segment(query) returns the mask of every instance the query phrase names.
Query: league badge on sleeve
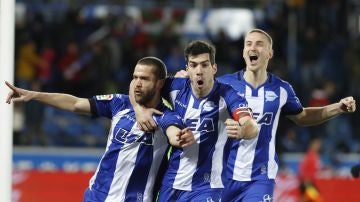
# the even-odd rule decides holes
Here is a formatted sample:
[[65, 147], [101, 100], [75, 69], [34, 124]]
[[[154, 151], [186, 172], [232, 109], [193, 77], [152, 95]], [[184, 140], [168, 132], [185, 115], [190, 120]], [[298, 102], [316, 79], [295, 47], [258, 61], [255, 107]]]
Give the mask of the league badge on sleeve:
[[97, 95], [96, 98], [98, 100], [111, 100], [113, 98], [113, 94], [109, 94], [107, 95]]

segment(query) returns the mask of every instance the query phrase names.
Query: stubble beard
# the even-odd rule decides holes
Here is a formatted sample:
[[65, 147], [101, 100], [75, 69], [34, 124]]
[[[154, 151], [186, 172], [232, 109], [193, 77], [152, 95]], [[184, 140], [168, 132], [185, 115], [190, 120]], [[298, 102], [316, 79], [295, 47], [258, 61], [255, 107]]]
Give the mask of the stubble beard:
[[135, 96], [135, 99], [137, 103], [141, 105], [145, 105], [149, 103], [152, 99], [155, 94], [155, 90], [151, 91], [150, 91], [146, 93], [143, 93], [142, 96]]

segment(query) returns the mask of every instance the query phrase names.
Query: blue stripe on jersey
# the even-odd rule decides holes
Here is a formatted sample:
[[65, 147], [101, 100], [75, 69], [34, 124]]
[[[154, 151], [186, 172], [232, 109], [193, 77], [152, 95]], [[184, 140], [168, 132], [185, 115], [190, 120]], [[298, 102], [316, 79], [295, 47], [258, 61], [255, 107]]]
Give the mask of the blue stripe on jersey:
[[[132, 172], [135, 173], [129, 178], [129, 183], [126, 190], [126, 196], [125, 201], [144, 201], [143, 196], [146, 185], [148, 178], [149, 172], [153, 158], [153, 145], [141, 144], [138, 153], [134, 168]], [[152, 134], [150, 133], [145, 133], [144, 136], [146, 138], [151, 138], [152, 140]]]
[[223, 170], [222, 175], [221, 173], [222, 180], [224, 183], [225, 181], [224, 186], [226, 186], [228, 180], [231, 179], [232, 173], [234, 169], [235, 158], [231, 159], [230, 158], [230, 152], [232, 149], [232, 147], [234, 147], [238, 148], [240, 141], [234, 141], [234, 140], [229, 138], [226, 143], [225, 146], [224, 154], [223, 159], [223, 164], [226, 165]]

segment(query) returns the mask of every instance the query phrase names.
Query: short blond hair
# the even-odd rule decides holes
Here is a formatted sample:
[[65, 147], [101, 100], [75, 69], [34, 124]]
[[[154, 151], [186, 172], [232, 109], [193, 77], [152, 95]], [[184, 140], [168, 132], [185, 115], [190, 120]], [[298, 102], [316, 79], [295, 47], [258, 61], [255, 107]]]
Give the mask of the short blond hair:
[[261, 29], [256, 29], [258, 28], [254, 29], [253, 29], [248, 32], [246, 36], [250, 34], [251, 33], [260, 33], [264, 35], [265, 35], [268, 40], [268, 41], [270, 44], [270, 48], [272, 48], [273, 42], [272, 38], [271, 37], [268, 33]]

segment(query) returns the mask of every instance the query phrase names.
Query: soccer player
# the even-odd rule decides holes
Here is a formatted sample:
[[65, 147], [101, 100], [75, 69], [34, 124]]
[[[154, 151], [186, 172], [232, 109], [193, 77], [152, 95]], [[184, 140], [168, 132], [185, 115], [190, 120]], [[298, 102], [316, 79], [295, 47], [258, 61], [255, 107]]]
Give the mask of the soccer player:
[[[133, 108], [127, 95], [119, 94], [101, 95], [95, 96], [89, 99], [81, 98], [66, 94], [36, 92], [18, 88], [6, 82], [6, 85], [12, 90], [8, 96], [6, 102], [25, 102], [34, 100], [65, 110], [95, 116], [103, 116], [112, 120], [105, 152], [101, 159], [95, 174], [90, 181], [89, 186], [84, 195], [84, 201], [102, 201], [152, 201], [153, 197], [153, 190], [154, 182], [158, 172], [159, 167], [163, 159], [166, 159], [166, 153], [168, 146], [168, 140], [173, 146], [184, 148], [194, 143], [194, 137], [191, 131], [184, 127], [181, 119], [174, 113], [166, 108], [161, 102], [160, 91], [164, 84], [164, 80], [166, 76], [166, 68], [162, 61], [154, 57], [146, 57], [138, 61], [134, 70], [133, 77], [131, 84], [135, 100], [139, 104], [149, 107], [156, 108], [164, 113], [162, 116], [154, 115], [154, 119], [159, 128], [151, 132], [144, 132], [139, 129], [135, 121], [135, 114]], [[164, 134], [166, 130], [167, 138]]]
[[274, 189], [275, 179], [278, 169], [278, 159], [275, 149], [275, 139], [280, 113], [283, 113], [288, 118], [300, 126], [308, 126], [322, 123], [340, 114], [354, 112], [356, 108], [355, 100], [351, 97], [342, 98], [339, 102], [322, 107], [310, 107], [304, 108], [301, 104], [292, 87], [288, 82], [282, 80], [274, 74], [267, 72], [268, 61], [273, 57], [272, 39], [265, 31], [258, 29], [253, 29], [246, 35], [244, 43], [243, 56], [246, 63], [246, 69], [230, 74], [219, 77], [217, 81], [229, 84], [238, 91], [240, 95], [245, 97], [252, 111], [260, 129], [259, 135], [255, 139], [245, 140], [241, 140], [237, 146], [233, 146], [230, 155], [228, 165], [231, 180], [226, 186], [223, 193], [222, 201], [244, 201], [249, 202], [268, 201], [272, 200]]
[[[159, 194], [159, 201], [163, 202], [172, 201], [220, 201], [223, 188], [225, 184], [225, 171], [228, 154], [232, 141], [228, 141], [228, 137], [233, 138], [236, 143], [243, 139], [247, 139], [254, 138], [258, 133], [258, 128], [245, 99], [238, 94], [231, 86], [219, 83], [214, 78], [217, 68], [215, 61], [215, 48], [209, 43], [202, 41], [193, 41], [185, 48], [186, 70], [189, 74], [189, 78], [168, 78], [162, 91], [171, 102], [174, 109], [182, 118], [186, 126], [192, 130], [195, 137], [196, 143], [186, 148], [173, 148], [169, 162], [169, 166], [165, 174]], [[144, 112], [145, 109], [136, 107], [136, 112], [140, 111], [137, 120], [142, 127], [150, 130], [153, 126], [150, 120], [139, 120], [145, 119], [148, 112]]]

